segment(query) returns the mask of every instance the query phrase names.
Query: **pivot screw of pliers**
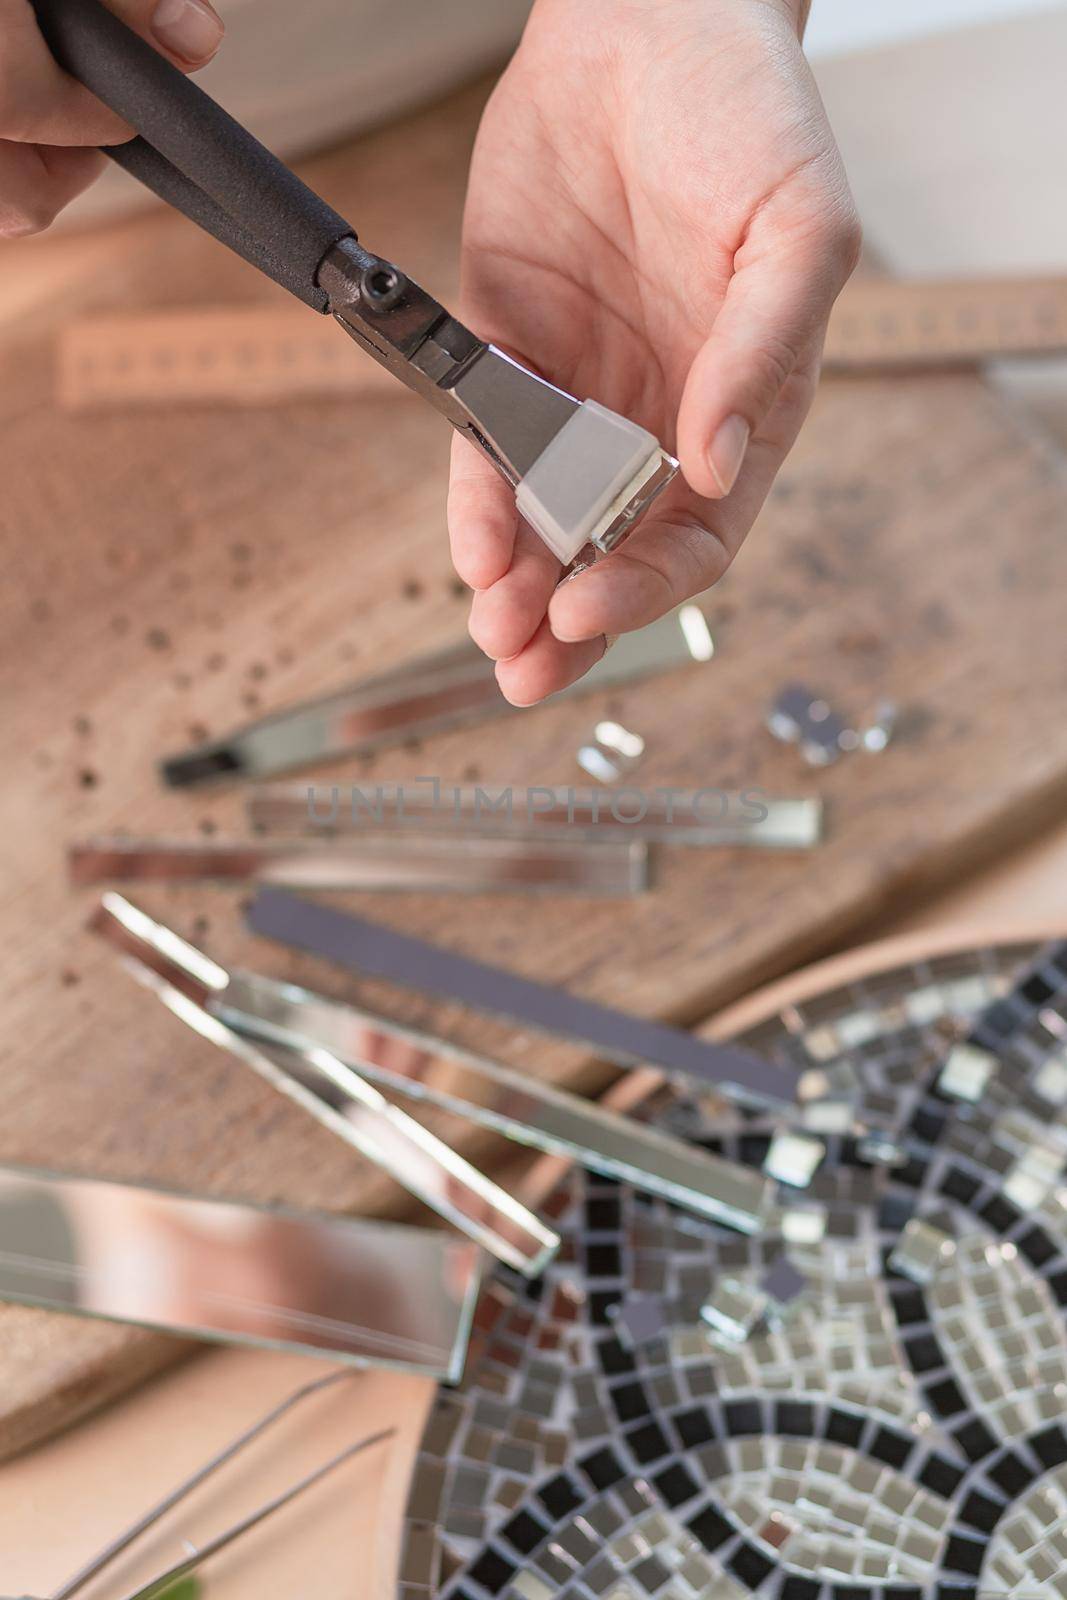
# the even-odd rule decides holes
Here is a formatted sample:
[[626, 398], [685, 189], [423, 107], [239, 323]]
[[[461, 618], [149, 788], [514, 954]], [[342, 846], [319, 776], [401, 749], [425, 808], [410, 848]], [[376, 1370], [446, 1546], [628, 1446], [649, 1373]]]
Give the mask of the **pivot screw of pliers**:
[[378, 262], [365, 269], [361, 281], [361, 294], [370, 309], [380, 312], [391, 310], [402, 297], [407, 286], [405, 276], [388, 262]]

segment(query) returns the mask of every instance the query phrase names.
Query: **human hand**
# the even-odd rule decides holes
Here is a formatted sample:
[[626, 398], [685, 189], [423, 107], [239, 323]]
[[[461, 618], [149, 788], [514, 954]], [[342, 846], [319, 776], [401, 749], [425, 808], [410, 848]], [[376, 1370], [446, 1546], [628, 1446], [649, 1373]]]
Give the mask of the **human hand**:
[[[96, 177], [106, 160], [96, 147], [130, 139], [133, 130], [56, 64], [39, 30], [30, 0], [0, 0], [0, 238], [32, 234], [49, 226], [59, 212]], [[178, 66], [188, 71], [204, 65], [217, 52], [224, 26], [208, 0], [111, 0], [110, 9]]]
[[858, 257], [859, 231], [844, 171], [798, 39], [804, 0], [537, 0], [523, 40], [486, 108], [472, 161], [463, 240], [463, 316], [474, 329], [582, 400], [591, 397], [647, 427], [680, 458], [683, 474], [620, 549], [557, 588], [561, 566], [534, 532], [517, 520], [513, 493], [469, 443], [455, 440], [448, 508], [456, 572], [475, 590], [469, 631], [496, 665], [501, 690], [515, 705], [531, 704], [580, 677], [603, 654], [606, 636], [638, 628], [717, 581], [742, 543], [812, 402], [828, 312]]

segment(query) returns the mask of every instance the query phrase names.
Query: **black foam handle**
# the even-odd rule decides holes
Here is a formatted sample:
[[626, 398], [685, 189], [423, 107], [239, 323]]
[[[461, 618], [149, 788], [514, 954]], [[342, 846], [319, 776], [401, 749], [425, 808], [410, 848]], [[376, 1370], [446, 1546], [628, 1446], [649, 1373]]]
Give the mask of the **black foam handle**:
[[290, 262], [278, 259], [258, 240], [243, 229], [201, 189], [191, 182], [142, 138], [138, 137], [120, 145], [107, 148], [106, 154], [165, 202], [181, 211], [202, 228], [317, 311], [326, 312], [328, 303], [326, 294], [313, 283], [309, 285]]
[[317, 310], [326, 310], [326, 298], [316, 281], [318, 266], [338, 240], [355, 235], [351, 226], [200, 88], [96, 0], [32, 0], [41, 31], [58, 62], [136, 130], [141, 139], [107, 151], [151, 189]]

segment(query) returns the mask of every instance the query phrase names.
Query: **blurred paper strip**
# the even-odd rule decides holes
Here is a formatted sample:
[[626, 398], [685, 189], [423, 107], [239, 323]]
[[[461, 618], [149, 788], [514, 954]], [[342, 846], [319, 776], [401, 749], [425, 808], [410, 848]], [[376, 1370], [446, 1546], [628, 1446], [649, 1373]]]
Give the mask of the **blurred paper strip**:
[[[495, 664], [467, 641], [448, 650], [421, 657], [399, 668], [336, 693], [299, 704], [162, 760], [160, 771], [165, 783], [173, 787], [193, 787], [213, 782], [264, 777], [349, 754], [366, 753], [462, 724], [516, 711], [504, 698], [495, 679]], [[579, 694], [638, 680], [690, 663], [710, 661], [714, 647], [705, 617], [696, 604], [689, 604], [636, 632], [622, 635], [584, 677], [555, 696]]]
[[533, 1214], [419, 1123], [394, 1105], [356, 1071], [323, 1049], [259, 1048], [235, 1033], [205, 1007], [226, 982], [226, 972], [117, 894], [107, 894], [91, 920], [92, 929], [118, 950], [130, 973], [198, 1034], [238, 1058], [399, 1184], [503, 1262], [528, 1275], [537, 1275], [558, 1248], [559, 1237]]
[[364, 841], [255, 840], [238, 842], [116, 838], [87, 840], [70, 846], [70, 877], [77, 886], [107, 882], [208, 882], [285, 885], [293, 889], [452, 892], [570, 892], [597, 895], [631, 895], [647, 888], [647, 847], [639, 841], [609, 840], [599, 843], [556, 839], [525, 841], [472, 837], [450, 840], [396, 836]]
[[248, 973], [232, 972], [225, 987], [208, 1007], [238, 1033], [269, 1042], [323, 1048], [394, 1092], [431, 1103], [501, 1132], [515, 1142], [570, 1159], [748, 1233], [763, 1226], [771, 1189], [763, 1175], [715, 1157], [664, 1132], [602, 1108], [578, 1096], [372, 1014], [297, 987]]
[[823, 803], [817, 798], [775, 798], [755, 793], [735, 796], [719, 790], [682, 791], [604, 790], [560, 788], [423, 787], [414, 785], [346, 786], [292, 783], [257, 786], [247, 800], [249, 825], [258, 830], [321, 835], [396, 833], [467, 833], [529, 841], [548, 833], [588, 842], [608, 838], [677, 845], [770, 848], [810, 848], [821, 840]]
[[473, 1245], [442, 1232], [382, 1222], [198, 1198], [122, 1184], [0, 1166], [0, 1299], [148, 1327], [183, 1337], [331, 1355], [347, 1362], [397, 1368], [455, 1381], [462, 1370], [479, 1282], [481, 1254]]

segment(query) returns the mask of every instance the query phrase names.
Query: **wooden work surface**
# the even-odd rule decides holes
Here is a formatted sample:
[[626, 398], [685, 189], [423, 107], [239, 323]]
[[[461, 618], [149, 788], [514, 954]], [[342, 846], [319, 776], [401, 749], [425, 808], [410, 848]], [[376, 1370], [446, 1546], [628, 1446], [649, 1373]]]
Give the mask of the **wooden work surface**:
[[[98, 236], [37, 241], [0, 254], [0, 687], [5, 739], [1, 801], [4, 1112], [0, 1159], [270, 1200], [343, 1208], [387, 1199], [334, 1138], [153, 1004], [81, 930], [93, 896], [67, 888], [63, 846], [90, 831], [220, 832], [240, 826], [240, 796], [163, 794], [154, 775], [159, 754], [462, 636], [467, 606], [450, 573], [443, 522], [446, 429], [410, 398], [295, 403], [264, 410], [158, 409], [72, 419], [53, 405], [51, 350], [57, 319], [93, 310], [268, 300], [271, 288], [176, 216], [153, 214]], [[707, 606], [718, 648], [714, 663], [593, 701], [566, 701], [334, 771], [339, 782], [422, 776], [502, 784], [578, 782], [574, 750], [604, 707], [649, 739], [641, 783], [822, 793], [828, 804], [828, 840], [816, 855], [684, 851], [658, 857], [655, 891], [637, 900], [357, 896], [360, 911], [511, 968], [641, 1012], [691, 1023], [895, 907], [907, 893], [941, 884], [1051, 817], [1067, 792], [1063, 595], [1067, 587], [1067, 481], [1059, 458], [1036, 444], [976, 378], [961, 374], [828, 384], [755, 535]], [[330, 200], [446, 301], [454, 296], [456, 231], [466, 159], [483, 91], [471, 92], [306, 169]], [[14, 1451], [173, 1358], [177, 1347], [151, 1336], [14, 1309], [0, 1313], [0, 1450]], [[375, 1002], [546, 1074], [578, 1073], [580, 1054], [317, 968], [244, 936], [235, 892], [204, 888], [134, 896], [220, 956]], [[888, 693], [906, 709], [892, 749], [815, 773], [765, 733], [762, 720], [779, 687], [799, 677], [857, 715]]]

